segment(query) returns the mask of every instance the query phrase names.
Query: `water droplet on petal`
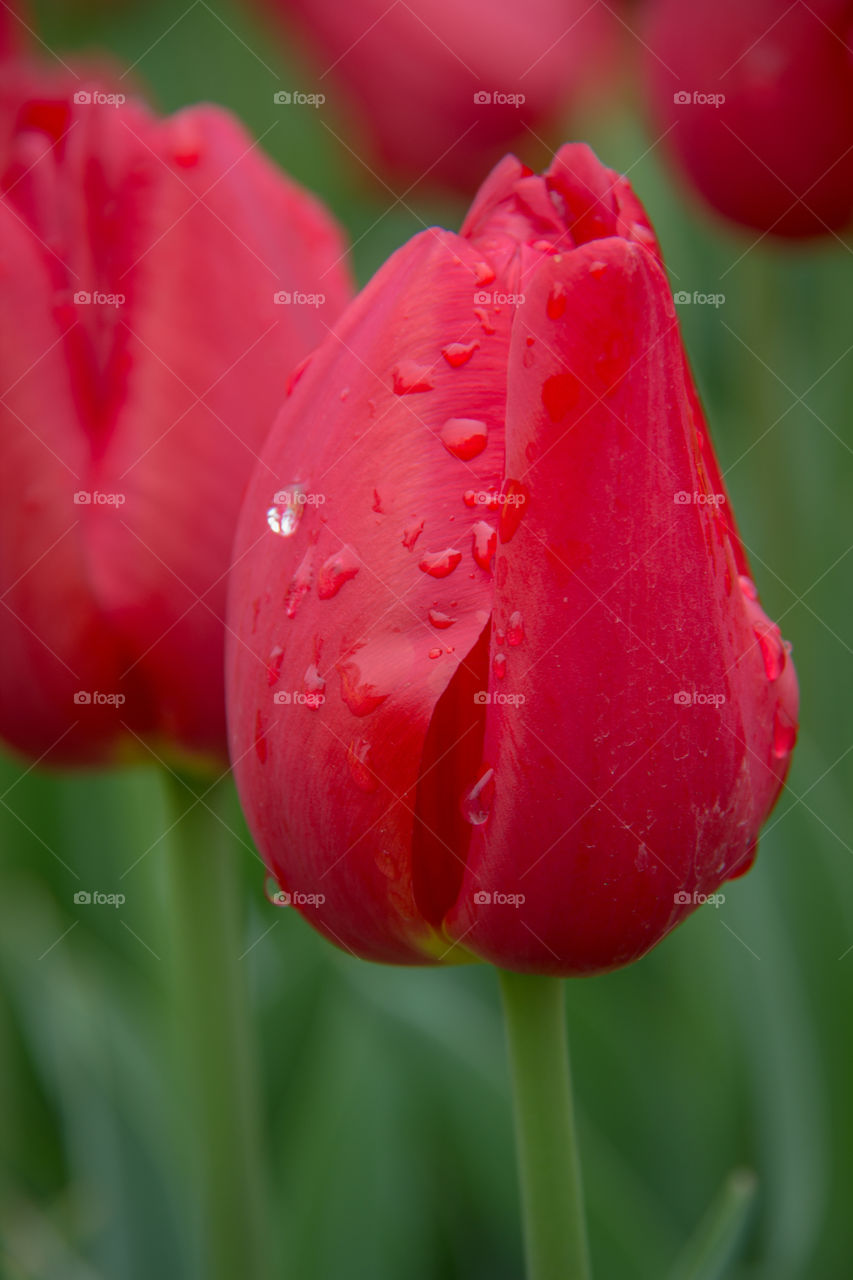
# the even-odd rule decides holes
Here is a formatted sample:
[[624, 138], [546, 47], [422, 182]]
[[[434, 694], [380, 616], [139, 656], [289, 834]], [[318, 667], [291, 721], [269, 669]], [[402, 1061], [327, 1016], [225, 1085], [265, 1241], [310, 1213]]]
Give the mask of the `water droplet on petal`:
[[522, 614], [518, 611], [514, 611], [509, 618], [507, 626], [507, 643], [511, 646], [517, 646], [521, 645], [524, 639], [524, 626]]
[[484, 333], [490, 335], [496, 332], [495, 326], [491, 322], [488, 313], [484, 308], [474, 308], [474, 316], [479, 320]]
[[254, 746], [260, 763], [265, 764], [267, 757], [267, 743], [265, 735], [265, 726], [264, 719], [260, 710], [256, 712], [255, 727], [255, 737]]
[[462, 557], [462, 552], [452, 548], [448, 548], [444, 550], [426, 553], [419, 563], [419, 568], [425, 573], [436, 578], [444, 578], [454, 571], [461, 561]]
[[284, 538], [294, 535], [305, 511], [304, 490], [301, 485], [290, 485], [278, 491], [275, 496], [275, 501], [266, 512], [267, 523], [272, 532]]
[[372, 510], [378, 514], [384, 514], [381, 498], [377, 490], [373, 489], [373, 499]]
[[360, 568], [360, 563], [355, 553], [350, 546], [346, 545], [328, 559], [319, 570], [317, 578], [317, 591], [320, 599], [325, 600], [334, 597], [345, 583], [355, 577]]
[[293, 575], [284, 598], [285, 614], [290, 619], [295, 618], [301, 604], [311, 587], [313, 579], [314, 546], [309, 546], [308, 550]]
[[392, 370], [392, 381], [394, 393], [398, 395], [410, 394], [429, 391], [433, 388], [432, 376], [430, 367], [411, 360], [401, 360]]
[[462, 811], [465, 818], [470, 824], [476, 826], [483, 825], [488, 819], [494, 800], [495, 786], [494, 769], [485, 766], [478, 780], [462, 800]]
[[758, 600], [758, 594], [756, 586], [752, 579], [745, 575], [739, 575], [739, 583], [745, 597], [749, 600], [754, 602]]
[[474, 273], [477, 284], [481, 285], [486, 285], [492, 283], [496, 277], [494, 269], [487, 263], [482, 261], [474, 264]]
[[382, 693], [368, 680], [362, 679], [361, 669], [355, 660], [340, 660], [335, 666], [340, 678], [342, 699], [352, 713], [358, 717], [364, 717], [373, 712], [388, 697], [387, 693]]
[[402, 545], [408, 550], [412, 550], [424, 527], [425, 521], [422, 519], [411, 522], [405, 529], [402, 538]]
[[477, 499], [475, 491], [472, 489], [464, 491], [463, 498], [465, 505], [472, 508], [477, 505]]
[[281, 668], [284, 655], [284, 649], [277, 645], [271, 651], [268, 659], [267, 672], [268, 685], [271, 687], [277, 683], [280, 677]]
[[777, 626], [769, 622], [754, 626], [754, 633], [760, 648], [768, 681], [776, 681], [781, 674], [786, 664], [786, 651], [782, 641], [781, 634]]
[[431, 648], [427, 656], [431, 659], [436, 659], [441, 656], [443, 651], [441, 647]]
[[578, 402], [580, 387], [578, 380], [573, 374], [566, 372], [553, 375], [546, 379], [542, 387], [541, 398], [549, 418], [554, 423], [561, 422]]
[[[312, 664], [306, 670], [303, 680], [304, 691], [309, 694], [319, 695], [324, 693], [326, 685], [326, 681], [320, 674], [316, 665]], [[308, 705], [316, 709], [320, 706], [319, 700], [316, 699], [311, 701]]]
[[440, 434], [441, 441], [450, 454], [466, 462], [479, 455], [486, 447], [488, 436], [486, 424], [480, 420], [464, 418], [450, 418], [444, 425]]
[[589, 267], [590, 274], [597, 279], [601, 278], [607, 269], [607, 263], [600, 260], [595, 260], [590, 262]]
[[485, 521], [479, 521], [472, 527], [473, 543], [473, 556], [478, 566], [489, 573], [491, 569], [491, 561], [497, 546], [497, 534], [495, 529]]
[[479, 342], [473, 341], [467, 344], [459, 343], [453, 343], [443, 348], [441, 353], [448, 364], [453, 368], [461, 367], [468, 362], [479, 347]]
[[436, 609], [430, 609], [428, 613], [428, 617], [431, 624], [438, 629], [447, 629], [455, 623], [456, 619]]
[[796, 741], [797, 733], [797, 726], [780, 705], [775, 711], [773, 731], [773, 755], [778, 759], [783, 759], [792, 751]]
[[492, 666], [495, 676], [499, 679], [504, 679], [506, 675], [507, 665], [507, 658], [505, 653], [499, 652], [494, 655]]
[[566, 286], [562, 282], [558, 281], [553, 284], [549, 294], [546, 305], [546, 313], [549, 318], [555, 320], [560, 318], [564, 313], [566, 309], [568, 297]]
[[339, 399], [343, 402], [346, 401], [350, 393], [350, 387], [345, 387], [341, 390]]
[[609, 395], [619, 384], [625, 376], [628, 366], [628, 356], [626, 343], [623, 334], [615, 333], [604, 343], [602, 353], [596, 358], [594, 367], [597, 377], [606, 389], [604, 394]]
[[503, 488], [498, 532], [501, 543], [508, 543], [516, 533], [527, 508], [530, 494], [528, 488], [522, 482], [512, 479], [507, 479]]
[[371, 793], [377, 790], [378, 781], [368, 762], [368, 758], [371, 750], [370, 745], [365, 739], [354, 739], [350, 743], [347, 749], [347, 763], [352, 779], [361, 790], [367, 793]]

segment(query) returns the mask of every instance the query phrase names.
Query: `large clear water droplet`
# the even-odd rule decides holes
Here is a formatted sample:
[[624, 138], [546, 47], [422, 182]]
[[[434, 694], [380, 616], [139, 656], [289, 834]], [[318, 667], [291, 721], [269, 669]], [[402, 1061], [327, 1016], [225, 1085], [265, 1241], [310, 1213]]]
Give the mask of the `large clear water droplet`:
[[294, 484], [277, 491], [273, 504], [267, 510], [266, 517], [268, 526], [274, 534], [284, 537], [293, 536], [305, 511], [305, 492], [302, 486]]

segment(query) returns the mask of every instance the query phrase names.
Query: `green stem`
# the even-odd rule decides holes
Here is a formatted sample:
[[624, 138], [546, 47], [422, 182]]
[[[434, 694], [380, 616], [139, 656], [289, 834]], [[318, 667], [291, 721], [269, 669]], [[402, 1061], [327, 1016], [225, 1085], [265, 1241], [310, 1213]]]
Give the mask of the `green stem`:
[[581, 1178], [572, 1099], [562, 979], [499, 971], [507, 1030], [515, 1104], [516, 1131], [527, 1262], [527, 1280], [590, 1280], [591, 1274], [585, 1224]]
[[238, 850], [228, 831], [230, 784], [221, 782], [207, 792], [166, 774], [174, 825], [168, 854], [173, 943], [173, 987], [184, 1089], [192, 1131], [194, 1198], [200, 1210], [202, 1273], [206, 1280], [233, 1280], [237, 1276], [266, 1277], [268, 1273], [265, 1242], [264, 1181], [252, 1029], [245, 969], [240, 958], [239, 910], [241, 899]]

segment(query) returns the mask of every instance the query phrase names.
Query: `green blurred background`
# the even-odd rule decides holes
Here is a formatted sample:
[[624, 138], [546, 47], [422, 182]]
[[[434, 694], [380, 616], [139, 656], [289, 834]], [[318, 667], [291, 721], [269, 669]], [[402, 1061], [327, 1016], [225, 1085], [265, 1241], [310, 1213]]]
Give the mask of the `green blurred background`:
[[[645, 960], [620, 973], [565, 984], [596, 1280], [656, 1280], [664, 1276], [731, 1170], [755, 1169], [760, 1188], [739, 1258], [722, 1273], [738, 1280], [843, 1280], [853, 1274], [853, 1088], [853, 867], [850, 750], [853, 589], [850, 415], [853, 393], [850, 248], [833, 239], [816, 247], [781, 247], [714, 222], [676, 183], [640, 114], [638, 95], [626, 84], [566, 129], [630, 176], [658, 230], [675, 289], [725, 294], [725, 305], [681, 307], [684, 335], [765, 608], [793, 643], [802, 692], [802, 729], [787, 790], [765, 829], [755, 870], [727, 887], [724, 907], [702, 909]], [[189, 1276], [186, 1165], [169, 1014], [168, 928], [164, 917], [165, 801], [155, 770], [44, 777], [7, 758], [0, 762], [0, 1109], [0, 1274], [12, 1280], [170, 1280]], [[282, 1275], [307, 1280], [519, 1280], [522, 1260], [508, 1075], [495, 973], [485, 967], [431, 971], [392, 970], [360, 963], [321, 941], [292, 911], [276, 911], [264, 898], [262, 870], [241, 827], [243, 951], [262, 1054], [264, 1132], [270, 1165], [271, 1235]], [[40, 30], [52, 49], [99, 48], [111, 52], [163, 111], [209, 99], [234, 109], [267, 152], [327, 201], [351, 234], [359, 282], [426, 221], [457, 227], [465, 205], [416, 188], [397, 204], [334, 135], [360, 150], [345, 121], [310, 109], [277, 114], [271, 93], [285, 84], [307, 88], [299, 56], [242, 6], [198, 1], [187, 8], [154, 2], [110, 7], [40, 6]], [[80, 906], [72, 897], [83, 886], [126, 895], [122, 908]], [[547, 147], [531, 136], [523, 157], [536, 168], [548, 164]]]

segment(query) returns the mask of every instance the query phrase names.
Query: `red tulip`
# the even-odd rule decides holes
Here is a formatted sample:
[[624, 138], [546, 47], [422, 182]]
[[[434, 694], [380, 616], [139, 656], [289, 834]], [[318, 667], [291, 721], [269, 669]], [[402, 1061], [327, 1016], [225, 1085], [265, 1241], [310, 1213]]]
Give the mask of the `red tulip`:
[[[0, 680], [0, 734], [27, 754], [73, 763], [113, 758], [135, 746], [134, 732], [194, 754], [225, 754], [222, 629], [231, 540], [244, 485], [280, 401], [288, 372], [319, 341], [350, 295], [341, 234], [321, 204], [273, 168], [229, 114], [201, 106], [162, 120], [112, 87], [66, 78], [54, 80], [19, 68], [0, 90], [0, 484], [0, 643], [5, 657]], [[324, 305], [307, 305], [304, 295], [325, 294]], [[286, 289], [293, 304], [275, 305], [275, 294]]]
[[[470, 193], [472, 168], [494, 161], [515, 141], [531, 142], [530, 130], [544, 130], [594, 81], [600, 82], [611, 66], [618, 24], [606, 7], [580, 0], [536, 0], [522, 7], [509, 0], [422, 0], [418, 3], [389, 5], [383, 0], [352, 0], [344, 6], [336, 0], [266, 0], [267, 7], [304, 36], [314, 65], [312, 80], [292, 87], [325, 95], [333, 106], [358, 122], [367, 144], [367, 163], [390, 169], [396, 177], [412, 183], [440, 181]], [[340, 86], [343, 102], [335, 97]]]
[[667, 143], [692, 182], [715, 209], [735, 221], [780, 236], [797, 237], [827, 234], [845, 227], [853, 214], [853, 2], [849, 0], [812, 0], [808, 5], [781, 0], [694, 0], [650, 0], [645, 38], [645, 65], [652, 103], [661, 129], [668, 129]]
[[572, 974], [613, 968], [641, 956], [727, 879], [748, 869], [760, 827], [783, 785], [795, 734], [798, 686], [786, 646], [758, 603], [681, 345], [671, 292], [647, 217], [628, 185], [582, 146], [566, 146], [541, 178], [507, 157], [484, 183], [459, 235], [433, 229], [416, 236], [382, 267], [314, 355], [271, 433], [241, 512], [230, 591], [227, 675], [232, 760], [248, 820], [268, 866], [294, 904], [328, 937], [364, 958], [405, 963], [479, 957], [513, 969]]

